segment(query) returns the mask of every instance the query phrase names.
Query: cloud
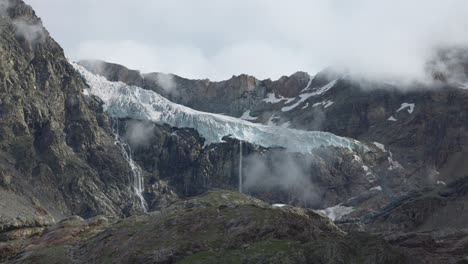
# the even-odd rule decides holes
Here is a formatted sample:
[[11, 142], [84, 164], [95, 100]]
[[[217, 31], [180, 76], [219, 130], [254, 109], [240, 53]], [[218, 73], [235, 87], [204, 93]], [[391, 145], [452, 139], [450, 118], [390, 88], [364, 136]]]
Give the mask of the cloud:
[[96, 58], [119, 63], [147, 72], [161, 72], [172, 73], [191, 78], [210, 78], [216, 80], [229, 78], [234, 74], [247, 73], [262, 78], [275, 78], [301, 70], [314, 73], [328, 66], [338, 66], [347, 68], [360, 75], [383, 78], [425, 79], [425, 64], [436, 48], [452, 45], [466, 46], [468, 42], [468, 18], [465, 14], [468, 7], [468, 1], [462, 0], [397, 0], [393, 1], [375, 0], [316, 0], [312, 1], [298, 0], [275, 2], [264, 0], [239, 0], [165, 1], [139, 0], [130, 2], [121, 0], [114, 1], [30, 0], [31, 5], [36, 8], [68, 53], [74, 59]]
[[16, 19], [12, 21], [13, 24], [15, 28], [15, 32], [17, 36], [22, 37], [28, 41], [28, 42], [33, 44], [36, 43], [42, 43], [44, 42], [46, 38], [46, 34], [42, 25], [38, 22], [34, 23], [28, 22], [20, 18], [21, 19]]
[[150, 74], [144, 75], [145, 79], [153, 81], [167, 93], [178, 97], [179, 93], [177, 89], [177, 84], [175, 80], [174, 79], [174, 75], [170, 74], [158, 73], [154, 73], [156, 74]]
[[147, 144], [153, 139], [154, 135], [154, 124], [137, 121], [128, 121], [124, 137], [127, 142], [132, 146], [136, 147], [143, 146]]

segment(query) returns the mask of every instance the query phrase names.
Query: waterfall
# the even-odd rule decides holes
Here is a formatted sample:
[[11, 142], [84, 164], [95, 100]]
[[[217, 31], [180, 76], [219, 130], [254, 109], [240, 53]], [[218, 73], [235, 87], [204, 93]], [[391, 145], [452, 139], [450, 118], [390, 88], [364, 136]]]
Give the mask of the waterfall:
[[127, 144], [120, 138], [118, 129], [119, 125], [119, 120], [113, 120], [112, 125], [112, 130], [115, 136], [115, 140], [114, 144], [120, 147], [124, 158], [127, 162], [131, 169], [133, 181], [133, 187], [134, 191], [139, 199], [144, 212], [148, 212], [148, 206], [143, 196], [144, 186], [144, 182], [141, 169], [136, 163], [133, 159], [131, 147]]
[[240, 146], [239, 149], [239, 171], [238, 175], [239, 179], [239, 192], [241, 193], [243, 192], [242, 187], [243, 184], [242, 179], [242, 141], [239, 141]]

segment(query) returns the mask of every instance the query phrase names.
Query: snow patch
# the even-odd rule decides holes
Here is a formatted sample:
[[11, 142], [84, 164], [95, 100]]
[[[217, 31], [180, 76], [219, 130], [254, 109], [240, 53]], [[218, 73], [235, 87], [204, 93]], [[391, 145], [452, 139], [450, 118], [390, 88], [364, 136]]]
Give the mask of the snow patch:
[[306, 87], [300, 92], [304, 92], [309, 90], [313, 80], [313, 79], [309, 74], [309, 79], [307, 84]]
[[247, 111], [243, 113], [243, 115], [239, 118], [241, 119], [251, 121], [257, 120], [258, 118], [259, 117], [254, 117], [250, 115], [250, 110], [247, 110]]
[[398, 120], [393, 116], [391, 116], [386, 120], [390, 121], [394, 121], [394, 122]]
[[326, 100], [321, 102], [315, 103], [314, 102], [313, 107], [322, 106], [325, 108], [327, 108], [333, 104], [335, 102], [328, 100]]
[[89, 90], [90, 89], [83, 89], [83, 93], [82, 94], [86, 96], [89, 96], [90, 95]]
[[285, 103], [287, 104], [295, 100], [295, 98], [286, 98], [282, 96], [278, 95], [277, 95], [274, 93], [268, 93], [266, 98], [262, 100], [265, 101], [263, 102], [274, 104], [279, 103], [285, 101], [286, 101]]
[[369, 171], [369, 167], [365, 165], [362, 166], [362, 167], [365, 172], [368, 172]]
[[370, 191], [376, 190], [377, 191], [382, 191], [382, 187], [381, 186], [378, 186], [371, 188]]
[[441, 185], [445, 186], [447, 184], [443, 181], [438, 180], [436, 183], [437, 185]]
[[415, 104], [413, 103], [402, 103], [400, 108], [396, 111], [397, 113], [405, 109], [407, 109], [408, 113], [413, 113], [415, 106]]
[[322, 95], [329, 91], [330, 89], [334, 87], [338, 80], [337, 78], [329, 83], [317, 89], [313, 92], [313, 95]]
[[289, 106], [286, 106], [281, 109], [282, 112], [286, 112], [292, 110], [308, 99], [313, 96], [320, 95], [325, 93], [332, 88], [336, 83], [338, 79], [336, 80], [334, 80], [327, 84], [319, 88], [313, 92], [307, 93], [303, 93], [299, 95], [299, 100], [293, 104]]
[[362, 161], [361, 157], [357, 156], [359, 155], [354, 154], [353, 156], [353, 160], [358, 161], [356, 162], [362, 163]]
[[279, 208], [284, 207], [288, 205], [285, 204], [272, 204], [273, 207], [281, 207]]
[[373, 142], [374, 145], [378, 148], [384, 152], [386, 152], [385, 146], [382, 144], [377, 142]]
[[289, 106], [286, 106], [281, 109], [282, 112], [287, 112], [294, 109], [295, 108], [305, 101], [309, 98], [313, 96], [313, 94], [311, 93], [304, 93], [306, 94], [301, 94], [299, 95], [300, 99], [295, 103]]
[[398, 162], [398, 161], [393, 160], [393, 155], [391, 151], [389, 153], [388, 161], [390, 165], [388, 168], [389, 172], [390, 171], [398, 169], [403, 169], [403, 166], [399, 163]]

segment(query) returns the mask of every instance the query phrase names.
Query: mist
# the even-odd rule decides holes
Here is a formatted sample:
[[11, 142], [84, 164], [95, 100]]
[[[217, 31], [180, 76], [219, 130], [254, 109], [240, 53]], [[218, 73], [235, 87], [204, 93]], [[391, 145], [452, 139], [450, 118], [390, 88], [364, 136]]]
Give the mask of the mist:
[[31, 23], [21, 19], [15, 19], [17, 20], [13, 20], [13, 24], [15, 27], [15, 31], [16, 35], [24, 38], [30, 43], [41, 43], [45, 41], [46, 37], [46, 35], [42, 25], [39, 23]]
[[177, 89], [177, 85], [174, 79], [174, 75], [170, 74], [158, 73], [153, 73], [151, 74], [146, 74], [144, 77], [154, 82], [160, 87], [167, 93], [175, 96], [179, 95], [179, 93]]
[[147, 145], [154, 137], [154, 124], [145, 122], [135, 121], [130, 121], [127, 123], [127, 127], [124, 136], [125, 141], [127, 141], [131, 146], [138, 147]]
[[[20, 17], [10, 20], [10, 22], [13, 26], [15, 31], [16, 36], [19, 37], [24, 38], [28, 43], [33, 44], [41, 43], [45, 41], [46, 37], [46, 33], [41, 22], [42, 21], [32, 20], [23, 17]], [[8, 9], [12, 6], [12, 2], [9, 0], [0, 0], [0, 17], [8, 17]]]
[[310, 156], [291, 153], [284, 151], [272, 151], [268, 155], [260, 154], [252, 154], [243, 158], [244, 165], [243, 170], [244, 180], [243, 189], [248, 192], [265, 192], [280, 191], [286, 193], [290, 196], [289, 201], [294, 200], [303, 206], [314, 206], [320, 204], [320, 194], [319, 190], [312, 182], [312, 176], [313, 160]]

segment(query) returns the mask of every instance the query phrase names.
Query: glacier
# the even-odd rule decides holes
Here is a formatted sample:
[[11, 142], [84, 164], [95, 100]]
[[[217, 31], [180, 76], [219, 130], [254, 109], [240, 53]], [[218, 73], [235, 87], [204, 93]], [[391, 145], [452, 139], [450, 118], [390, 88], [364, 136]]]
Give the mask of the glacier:
[[112, 82], [99, 75], [95, 75], [76, 63], [72, 63], [75, 69], [83, 76], [90, 88], [85, 90], [84, 93], [99, 97], [104, 103], [104, 110], [113, 118], [127, 118], [139, 120], [146, 120], [161, 124], [167, 124], [174, 127], [183, 128], [192, 128], [198, 131], [201, 136], [205, 138], [205, 145], [221, 142], [223, 137], [229, 135], [240, 140], [265, 147], [282, 147], [291, 152], [311, 153], [317, 148], [324, 146], [333, 146], [352, 149], [360, 152], [368, 149], [363, 144], [355, 140], [337, 136], [331, 133], [318, 131], [304, 131], [284, 127], [270, 126], [249, 122], [241, 119], [223, 115], [198, 111], [185, 106], [174, 103], [153, 91], [144, 89], [136, 86], [131, 86], [121, 82]]

